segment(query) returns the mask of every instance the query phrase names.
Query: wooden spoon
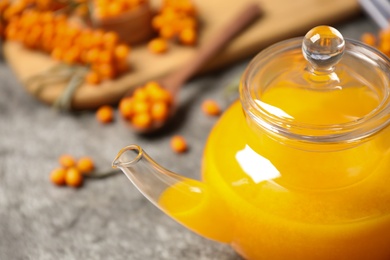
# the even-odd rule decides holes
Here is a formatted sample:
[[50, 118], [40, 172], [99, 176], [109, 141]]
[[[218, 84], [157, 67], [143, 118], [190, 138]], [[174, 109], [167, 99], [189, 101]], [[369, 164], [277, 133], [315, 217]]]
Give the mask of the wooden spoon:
[[[173, 100], [173, 104], [170, 110], [169, 117], [172, 117], [176, 111], [177, 107], [176, 100], [179, 92], [184, 83], [197, 73], [202, 66], [219, 52], [220, 52], [225, 45], [248, 25], [261, 15], [261, 10], [258, 4], [250, 3], [241, 10], [238, 13], [233, 19], [229, 21], [209, 40], [201, 45], [196, 52], [187, 63], [172, 73], [156, 81], [164, 88], [171, 93]], [[156, 131], [165, 125], [169, 120], [162, 121], [164, 122], [153, 123], [153, 125], [147, 128], [139, 128], [130, 124], [135, 131], [141, 134], [148, 134]], [[131, 95], [133, 90], [126, 95], [127, 96]]]

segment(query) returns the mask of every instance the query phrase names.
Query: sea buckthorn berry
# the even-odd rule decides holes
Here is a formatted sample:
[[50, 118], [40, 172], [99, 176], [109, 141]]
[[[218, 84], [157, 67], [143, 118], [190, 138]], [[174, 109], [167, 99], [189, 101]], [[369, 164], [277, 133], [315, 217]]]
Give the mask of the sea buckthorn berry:
[[169, 108], [167, 104], [167, 103], [159, 101], [160, 102], [153, 103], [151, 107], [151, 116], [153, 120], [160, 121], [164, 121], [168, 118], [169, 112]]
[[51, 57], [56, 60], [62, 60], [64, 53], [62, 49], [58, 47], [56, 47], [56, 49], [55, 47], [51, 53]]
[[203, 112], [207, 115], [216, 116], [220, 114], [221, 112], [221, 110], [217, 102], [211, 99], [203, 101], [203, 102], [201, 106]]
[[81, 186], [83, 182], [83, 178], [82, 175], [78, 169], [74, 167], [72, 167], [66, 170], [66, 172], [65, 181], [66, 185], [73, 187], [79, 187]]
[[111, 17], [116, 16], [122, 13], [123, 12], [120, 4], [116, 2], [111, 2], [113, 3], [108, 4], [107, 9], [108, 15], [111, 16]]
[[100, 76], [101, 74], [102, 79], [111, 79], [115, 78], [116, 74], [116, 71], [114, 67], [109, 63], [101, 63], [103, 64], [98, 64], [97, 69], [97, 70]]
[[61, 168], [55, 168], [50, 174], [50, 181], [54, 184], [61, 186], [65, 184], [66, 170], [67, 169]]
[[151, 126], [152, 122], [152, 120], [151, 116], [147, 113], [146, 112], [144, 113], [138, 113], [136, 114], [131, 118], [131, 122], [134, 127], [141, 129], [147, 129]]
[[380, 47], [378, 47], [380, 51], [381, 51], [387, 55], [390, 55], [390, 41], [382, 41], [379, 46]]
[[134, 111], [134, 102], [132, 97], [125, 97], [120, 100], [119, 106], [119, 110], [121, 114], [124, 118], [129, 118], [133, 115]]
[[153, 28], [158, 30], [159, 29], [164, 25], [165, 20], [163, 16], [161, 15], [157, 15], [153, 17], [152, 22], [152, 26]]
[[173, 100], [171, 93], [162, 88], [157, 89], [157, 88], [152, 91], [150, 91], [150, 96], [152, 100], [156, 102], [158, 101], [162, 101], [168, 104], [171, 104]]
[[191, 17], [187, 17], [180, 20], [179, 25], [180, 29], [182, 29], [182, 30], [186, 28], [193, 28], [193, 29], [197, 28], [197, 22], [195, 18]]
[[77, 160], [76, 168], [83, 174], [87, 174], [91, 173], [94, 169], [94, 163], [92, 159], [89, 157], [86, 156], [79, 158], [78, 162]]
[[168, 104], [169, 106], [172, 102], [173, 98], [171, 94], [166, 90], [158, 85], [154, 85], [149, 86], [147, 84], [145, 88], [151, 100], [154, 102], [162, 101]]
[[148, 101], [144, 100], [142, 100], [134, 99], [133, 107], [134, 113], [138, 114], [141, 113], [148, 113], [148, 112], [150, 108], [150, 103]]
[[101, 80], [101, 78], [98, 73], [94, 71], [90, 71], [86, 76], [86, 82], [92, 85], [95, 85], [100, 84]]
[[99, 59], [100, 52], [98, 48], [94, 48], [89, 50], [88, 50], [86, 55], [86, 59], [88, 63], [96, 63]]
[[75, 160], [73, 156], [68, 154], [64, 154], [60, 156], [58, 160], [60, 165], [65, 168], [69, 168], [74, 166], [75, 164]]
[[104, 51], [100, 51], [98, 61], [100, 63], [104, 63], [108, 64], [112, 62], [114, 58], [114, 53], [110, 50], [102, 50]]
[[119, 60], [126, 60], [130, 52], [130, 48], [126, 45], [125, 44], [121, 44], [117, 46], [116, 46], [114, 50], [114, 54], [116, 59]]
[[151, 92], [157, 91], [161, 89], [161, 87], [159, 83], [155, 81], [150, 81], [146, 83], [144, 87], [145, 89], [148, 93], [153, 93]]
[[148, 100], [149, 96], [147, 90], [141, 87], [140, 87], [136, 89], [135, 88], [133, 95], [134, 99], [138, 100], [139, 101], [144, 101]]
[[68, 37], [71, 39], [74, 39], [80, 35], [81, 31], [78, 27], [74, 26], [67, 26], [66, 35]]
[[99, 29], [92, 32], [91, 38], [93, 46], [97, 47], [98, 48], [102, 48], [100, 47], [104, 46], [103, 37], [105, 32]]
[[106, 124], [112, 122], [114, 118], [114, 112], [112, 107], [107, 105], [106, 105], [99, 107], [96, 113], [96, 117], [98, 121], [104, 124]]
[[118, 43], [119, 41], [119, 37], [117, 33], [113, 32], [107, 32], [103, 34], [104, 45], [109, 48], [115, 47]]
[[79, 48], [75, 46], [73, 47], [72, 47], [68, 50], [65, 53], [63, 59], [66, 62], [71, 64], [79, 62], [81, 54], [81, 52]]
[[159, 54], [164, 53], [168, 50], [168, 46], [167, 41], [161, 38], [157, 38], [152, 40], [148, 43], [148, 46], [149, 50], [153, 53]]
[[187, 45], [194, 45], [196, 42], [197, 38], [195, 29], [191, 28], [186, 28], [180, 32], [179, 39], [182, 44]]
[[175, 29], [173, 25], [163, 25], [160, 29], [160, 36], [165, 39], [169, 39], [173, 38], [176, 34], [176, 33]]
[[386, 41], [390, 40], [390, 30], [388, 29], [382, 29], [379, 33], [379, 37], [381, 40], [382, 41]]
[[188, 147], [187, 148], [187, 143], [184, 137], [177, 135], [173, 137], [172, 136], [170, 143], [170, 145], [173, 151], [177, 153], [182, 153], [187, 151]]

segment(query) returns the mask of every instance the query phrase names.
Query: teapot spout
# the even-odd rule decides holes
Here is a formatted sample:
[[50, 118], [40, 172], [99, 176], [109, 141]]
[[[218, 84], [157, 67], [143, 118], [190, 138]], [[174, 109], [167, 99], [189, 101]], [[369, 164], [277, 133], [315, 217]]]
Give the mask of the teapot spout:
[[195, 232], [207, 238], [221, 242], [230, 242], [230, 238], [227, 234], [226, 227], [218, 227], [219, 218], [223, 218], [223, 211], [220, 207], [219, 202], [215, 200], [205, 184], [199, 181], [187, 178], [167, 170], [158, 164], [138, 145], [131, 145], [121, 149], [112, 164], [112, 168], [118, 168], [122, 170], [128, 178], [145, 197], [161, 210], [178, 222]]
[[112, 164], [112, 168], [119, 168], [145, 197], [155, 205], [160, 208], [158, 201], [162, 193], [168, 188], [181, 181], [183, 178], [163, 168], [158, 164], [138, 145], [131, 145], [121, 149]]

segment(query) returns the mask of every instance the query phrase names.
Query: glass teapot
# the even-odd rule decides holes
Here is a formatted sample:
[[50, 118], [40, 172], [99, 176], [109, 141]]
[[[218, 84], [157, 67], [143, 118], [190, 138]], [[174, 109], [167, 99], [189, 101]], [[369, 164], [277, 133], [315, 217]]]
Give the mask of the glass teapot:
[[165, 213], [195, 232], [205, 237], [229, 244], [246, 259], [376, 259], [390, 259], [390, 90], [389, 82], [390, 61], [380, 52], [357, 41], [345, 40], [335, 28], [320, 25], [308, 32], [305, 37], [283, 41], [260, 52], [251, 62], [243, 74], [240, 86], [240, 99], [230, 106], [212, 130], [205, 147], [202, 169], [202, 181], [192, 180], [166, 170], [153, 161], [139, 146], [133, 145], [123, 148], [113, 162], [113, 167], [119, 167], [145, 196]]

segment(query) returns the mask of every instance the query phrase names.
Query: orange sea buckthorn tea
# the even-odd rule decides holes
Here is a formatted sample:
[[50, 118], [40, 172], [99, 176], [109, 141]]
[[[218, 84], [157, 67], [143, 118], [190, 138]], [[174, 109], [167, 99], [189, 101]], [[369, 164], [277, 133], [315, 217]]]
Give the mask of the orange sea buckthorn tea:
[[336, 259], [383, 260], [390, 259], [390, 191], [388, 187], [390, 182], [390, 92], [388, 76], [390, 72], [390, 62], [383, 54], [360, 43], [351, 40], [345, 41], [339, 32], [331, 27], [321, 26], [313, 29], [303, 38], [289, 40], [270, 47], [259, 54], [249, 65], [242, 77], [240, 89], [240, 102], [235, 102], [222, 116], [210, 134], [204, 153], [202, 171], [202, 182], [189, 179], [165, 170], [150, 159], [140, 147], [134, 145], [122, 149], [113, 164], [123, 170], [127, 175], [146, 196], [170, 216], [190, 229], [208, 238], [229, 244], [246, 259]]

